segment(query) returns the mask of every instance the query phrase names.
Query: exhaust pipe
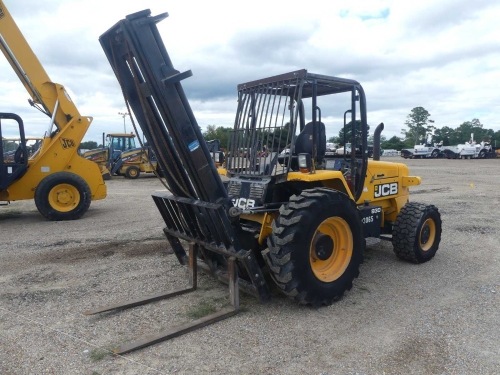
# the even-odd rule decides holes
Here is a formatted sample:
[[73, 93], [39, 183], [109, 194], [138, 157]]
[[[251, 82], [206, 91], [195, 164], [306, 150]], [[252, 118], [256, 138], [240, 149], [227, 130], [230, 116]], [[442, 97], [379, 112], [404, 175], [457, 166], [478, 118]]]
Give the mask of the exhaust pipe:
[[374, 136], [373, 141], [374, 139], [373, 152], [373, 160], [380, 160], [380, 135], [384, 128], [384, 123], [380, 123], [377, 127], [374, 132]]

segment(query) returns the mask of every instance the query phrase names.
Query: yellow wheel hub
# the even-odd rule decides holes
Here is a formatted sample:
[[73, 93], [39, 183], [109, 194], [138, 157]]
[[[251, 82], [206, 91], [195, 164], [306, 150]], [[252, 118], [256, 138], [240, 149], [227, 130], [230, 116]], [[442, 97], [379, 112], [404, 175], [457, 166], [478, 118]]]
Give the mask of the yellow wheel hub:
[[429, 217], [423, 224], [419, 234], [419, 244], [422, 251], [428, 251], [433, 245], [435, 241], [436, 233], [436, 225], [434, 221]]
[[343, 275], [349, 264], [353, 254], [353, 236], [349, 224], [343, 219], [339, 217], [330, 217], [322, 222], [317, 229], [310, 247], [309, 256], [311, 268], [315, 276], [320, 280], [324, 282], [331, 282], [336, 280]]
[[70, 184], [58, 184], [51, 189], [48, 196], [48, 200], [51, 207], [56, 210], [60, 212], [68, 212], [74, 209], [79, 204], [80, 200], [80, 194], [77, 188]]

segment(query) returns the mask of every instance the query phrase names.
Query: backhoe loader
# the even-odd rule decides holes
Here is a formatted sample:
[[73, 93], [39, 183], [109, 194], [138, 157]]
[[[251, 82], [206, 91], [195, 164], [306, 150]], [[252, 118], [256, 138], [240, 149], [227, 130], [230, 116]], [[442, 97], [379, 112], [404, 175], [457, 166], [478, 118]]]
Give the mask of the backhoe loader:
[[[135, 141], [135, 135], [132, 133], [111, 133], [106, 135], [107, 145], [100, 148], [89, 150], [83, 153], [83, 157], [98, 164], [104, 179], [109, 179], [114, 175], [119, 175], [131, 179], [135, 179], [139, 177], [141, 173], [154, 173], [157, 169], [156, 157], [149, 146], [145, 145], [137, 147]], [[103, 146], [105, 142], [103, 133]]]
[[75, 105], [62, 85], [52, 82], [16, 24], [3, 1], [0, 1], [0, 48], [31, 97], [30, 104], [49, 117], [48, 126], [40, 148], [32, 155], [28, 154], [23, 120], [17, 114], [0, 112], [0, 138], [4, 139], [4, 133], [19, 138], [19, 144], [12, 158], [6, 158], [0, 148], [0, 202], [7, 203], [18, 200], [34, 199], [39, 212], [49, 220], [70, 220], [80, 218], [88, 209], [92, 200], [102, 199], [106, 197], [106, 188], [98, 166], [78, 155], [78, 148], [92, 120], [91, 116], [81, 116]]
[[[224, 168], [216, 168], [181, 85], [182, 80], [191, 76], [191, 71], [181, 72], [174, 68], [157, 28], [157, 23], [167, 17], [167, 12], [153, 17], [148, 9], [128, 16], [101, 35], [100, 42], [122, 89], [127, 106], [134, 114], [165, 173], [169, 192], [154, 193], [153, 198], [166, 224], [164, 232], [180, 262], [186, 265], [185, 241], [196, 246], [202, 259], [213, 275], [223, 277], [234, 259], [242, 286], [263, 300], [270, 298], [270, 278], [284, 294], [301, 304], [317, 306], [332, 304], [351, 288], [361, 266], [367, 239], [382, 239], [392, 241], [394, 252], [399, 258], [415, 263], [423, 263], [434, 257], [439, 246], [442, 228], [440, 214], [436, 206], [409, 201], [410, 188], [421, 183], [420, 177], [410, 175], [406, 164], [379, 161], [381, 124], [375, 129], [373, 161], [368, 159], [367, 109], [365, 93], [360, 83], [355, 80], [313, 73], [302, 69], [237, 85], [237, 109]], [[343, 127], [354, 152], [344, 155], [326, 155], [325, 121]]]

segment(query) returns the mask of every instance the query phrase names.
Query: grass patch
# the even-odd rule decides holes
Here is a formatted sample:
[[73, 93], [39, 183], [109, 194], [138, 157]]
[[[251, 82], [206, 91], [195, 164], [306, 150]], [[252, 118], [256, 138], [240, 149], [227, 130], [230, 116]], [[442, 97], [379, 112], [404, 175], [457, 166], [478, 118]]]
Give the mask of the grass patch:
[[357, 288], [360, 290], [365, 291], [371, 293], [371, 290], [367, 287], [362, 285], [358, 285]]
[[96, 348], [91, 351], [89, 356], [92, 361], [95, 362], [99, 361], [105, 358], [106, 356], [110, 355], [110, 351], [105, 349], [100, 348]]
[[215, 301], [212, 301], [202, 300], [198, 305], [191, 308], [187, 313], [188, 316], [193, 319], [198, 319], [210, 314], [215, 313], [216, 311]]

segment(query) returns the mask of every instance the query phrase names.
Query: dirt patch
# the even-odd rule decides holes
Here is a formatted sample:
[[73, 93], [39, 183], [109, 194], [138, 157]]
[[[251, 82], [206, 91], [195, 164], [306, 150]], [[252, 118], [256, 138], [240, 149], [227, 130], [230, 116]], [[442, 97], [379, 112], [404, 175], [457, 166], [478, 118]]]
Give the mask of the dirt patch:
[[390, 242], [374, 243], [367, 249], [359, 277], [344, 298], [328, 307], [317, 309], [298, 306], [274, 288], [272, 301], [264, 305], [246, 294], [241, 295], [242, 312], [234, 317], [175, 339], [122, 356], [111, 356], [110, 349], [136, 338], [178, 325], [228, 305], [228, 287], [202, 272], [197, 292], [123, 311], [85, 316], [84, 311], [101, 306], [187, 286], [187, 271], [170, 251], [163, 233], [162, 219], [150, 196], [163, 187], [151, 177], [129, 180], [117, 178], [108, 182], [108, 199], [92, 203], [90, 210], [82, 219], [72, 222], [48, 222], [41, 218], [31, 202], [16, 202], [0, 209], [1, 232], [0, 259], [0, 373], [5, 374], [288, 374], [495, 374], [500, 366], [497, 329], [500, 316], [499, 252], [500, 218], [491, 211], [498, 200], [500, 160], [406, 160], [412, 174], [422, 176], [422, 185], [412, 189], [414, 200], [437, 205], [444, 222], [440, 249], [432, 261], [419, 266], [397, 260]]

